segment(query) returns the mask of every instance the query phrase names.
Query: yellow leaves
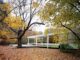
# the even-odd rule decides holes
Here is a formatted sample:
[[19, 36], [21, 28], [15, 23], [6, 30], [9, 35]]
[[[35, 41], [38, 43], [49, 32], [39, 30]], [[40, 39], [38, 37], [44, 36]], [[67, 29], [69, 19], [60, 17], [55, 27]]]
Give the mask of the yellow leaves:
[[[0, 4], [0, 20], [2, 20], [6, 16], [6, 14], [8, 14], [8, 12], [10, 12], [11, 9], [11, 6], [8, 3]], [[1, 10], [3, 10], [1, 11]], [[2, 11], [4, 11], [2, 12]]]
[[2, 30], [3, 31], [0, 31], [1, 36], [2, 35], [6, 35], [7, 32], [6, 32]]
[[10, 3], [3, 3], [5, 4], [0, 4], [0, 8], [4, 11], [9, 12], [11, 7], [9, 4]]
[[0, 35], [5, 36], [7, 35], [5, 34], [11, 34], [11, 32], [9, 31], [7, 31], [3, 29], [4, 30], [0, 30]]
[[36, 8], [40, 5], [36, 2], [33, 2], [32, 4], [33, 8]]
[[44, 34], [47, 35], [49, 33], [47, 28], [46, 30], [45, 28]]
[[[10, 35], [14, 34], [10, 31], [6, 31], [5, 29], [2, 30], [0, 30], [0, 36], [3, 41], [13, 43], [17, 41], [15, 37]], [[15, 38], [12, 38], [13, 37]]]
[[10, 17], [5, 17], [7, 18], [3, 21], [5, 22], [11, 27], [15, 29], [19, 29], [19, 28], [24, 26], [24, 24], [22, 20], [21, 21], [21, 17], [9, 16]]
[[56, 33], [53, 37], [53, 41], [54, 43], [58, 43], [59, 41], [59, 35], [57, 34]]
[[[7, 23], [9, 27], [13, 28], [13, 29], [18, 30], [19, 28], [23, 28], [24, 25], [24, 22], [22, 22], [21, 17], [9, 16], [5, 18], [5, 20], [3, 22]], [[1, 36], [5, 38], [6, 37], [6, 39], [5, 40], [7, 41], [10, 42], [10, 41], [7, 40], [10, 40], [13, 41], [11, 39], [9, 39], [10, 38], [10, 35], [11, 37], [14, 37], [14, 36], [11, 36], [11, 35], [15, 34], [10, 29], [8, 29], [6, 27], [1, 27], [1, 30], [0, 30], [0, 36]], [[4, 37], [4, 36], [6, 36]], [[13, 39], [14, 40], [14, 39]]]
[[53, 28], [46, 28], [44, 32], [45, 36], [46, 35], [50, 33], [53, 33]]
[[49, 3], [47, 3], [45, 7], [44, 7], [46, 11], [47, 9], [47, 13], [48, 11], [50, 16], [51, 15], [53, 14], [53, 11], [54, 13], [56, 9], [56, 5]]

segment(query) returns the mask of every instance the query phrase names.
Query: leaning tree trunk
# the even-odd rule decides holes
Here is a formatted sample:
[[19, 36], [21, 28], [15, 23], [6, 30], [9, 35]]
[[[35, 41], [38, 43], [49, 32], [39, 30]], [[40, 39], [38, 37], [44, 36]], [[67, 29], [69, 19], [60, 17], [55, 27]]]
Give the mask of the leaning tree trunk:
[[76, 36], [79, 41], [80, 39], [80, 37], [76, 34], [78, 33], [76, 33], [70, 28], [62, 24], [61, 25], [70, 31]]

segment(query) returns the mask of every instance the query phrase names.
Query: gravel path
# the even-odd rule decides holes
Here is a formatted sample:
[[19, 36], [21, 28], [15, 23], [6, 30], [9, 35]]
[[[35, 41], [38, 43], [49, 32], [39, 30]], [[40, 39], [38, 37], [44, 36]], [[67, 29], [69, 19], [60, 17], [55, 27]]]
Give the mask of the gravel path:
[[72, 54], [70, 53], [64, 53], [62, 52], [58, 49], [54, 49], [40, 48], [17, 48], [19, 49], [15, 48], [14, 48], [6, 46], [0, 46], [0, 60], [80, 60], [80, 53], [79, 55], [80, 50], [79, 52], [74, 51], [76, 52]]

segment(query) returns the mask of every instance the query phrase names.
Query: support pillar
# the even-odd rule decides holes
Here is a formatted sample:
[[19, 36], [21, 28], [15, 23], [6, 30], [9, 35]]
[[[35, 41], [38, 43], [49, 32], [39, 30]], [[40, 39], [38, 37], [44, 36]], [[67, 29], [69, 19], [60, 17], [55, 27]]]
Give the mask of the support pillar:
[[47, 49], [49, 46], [49, 35], [47, 35]]
[[29, 37], [28, 39], [28, 46], [29, 44]]
[[37, 45], [37, 36], [36, 38], [36, 47]]

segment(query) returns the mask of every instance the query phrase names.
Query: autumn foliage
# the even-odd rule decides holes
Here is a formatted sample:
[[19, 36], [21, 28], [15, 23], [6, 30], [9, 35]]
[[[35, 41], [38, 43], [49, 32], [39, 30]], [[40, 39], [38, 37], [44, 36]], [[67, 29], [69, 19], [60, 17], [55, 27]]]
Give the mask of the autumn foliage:
[[[12, 14], [10, 14], [9, 15], [5, 17], [5, 14], [8, 14], [11, 11], [11, 6], [8, 3], [0, 4], [0, 9], [2, 10], [0, 11], [0, 20], [1, 20], [8, 25], [7, 26], [6, 25], [4, 25], [0, 22], [0, 41], [5, 41], [5, 42], [13, 42], [16, 41], [16, 37], [13, 37], [15, 35], [11, 30], [8, 29], [7, 26], [14, 29], [17, 31], [19, 28], [22, 28], [23, 30], [24, 22], [21, 20], [21, 17], [18, 16], [18, 17], [12, 15]], [[2, 20], [5, 17], [5, 19], [4, 20]], [[11, 37], [12, 34], [13, 36]], [[13, 38], [12, 37], [13, 37]]]

